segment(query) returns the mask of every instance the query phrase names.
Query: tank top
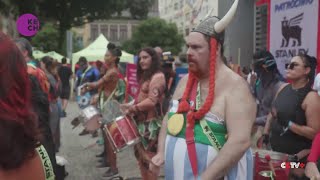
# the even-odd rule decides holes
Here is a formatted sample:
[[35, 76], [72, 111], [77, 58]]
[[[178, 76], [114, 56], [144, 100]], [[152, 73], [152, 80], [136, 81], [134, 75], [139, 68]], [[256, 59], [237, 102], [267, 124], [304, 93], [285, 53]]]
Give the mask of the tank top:
[[284, 130], [282, 129], [286, 127], [284, 127], [279, 124], [279, 121], [283, 120], [287, 120], [300, 125], [306, 125], [306, 120], [305, 111], [301, 107], [302, 102], [306, 96], [311, 90], [311, 88], [306, 87], [298, 89], [297, 90], [293, 89], [291, 85], [287, 85], [278, 95], [274, 102], [274, 106], [276, 110], [277, 114], [277, 119], [272, 122], [271, 126], [270, 143], [273, 150], [279, 152], [290, 154], [295, 154], [299, 152], [304, 149], [310, 149], [312, 141], [289, 130], [283, 134]]

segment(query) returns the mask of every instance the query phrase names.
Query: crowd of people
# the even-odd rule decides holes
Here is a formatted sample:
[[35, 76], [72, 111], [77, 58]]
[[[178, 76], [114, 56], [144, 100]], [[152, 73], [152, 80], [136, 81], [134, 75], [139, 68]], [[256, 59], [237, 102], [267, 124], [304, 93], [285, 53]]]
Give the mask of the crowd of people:
[[[60, 118], [68, 116], [66, 111], [71, 92], [70, 80], [75, 79], [75, 91], [81, 111], [88, 106], [96, 108], [100, 114], [88, 127], [84, 122], [84, 129], [79, 135], [91, 134], [94, 138], [100, 135], [103, 141], [103, 152], [97, 155], [102, 163], [96, 167], [110, 167], [102, 176], [109, 179], [120, 179], [115, 144], [108, 130], [110, 124], [115, 119], [105, 119], [106, 107], [113, 105], [118, 107], [122, 114], [135, 124], [139, 140], [132, 144], [142, 180], [153, 180], [158, 178], [161, 166], [164, 166], [165, 178], [169, 180], [196, 179], [206, 180], [219, 179], [239, 180], [262, 179], [261, 165], [256, 162], [259, 152], [270, 152], [264, 158], [271, 162], [262, 168], [272, 173], [267, 177], [297, 180], [311, 179], [320, 180], [320, 75], [315, 82], [317, 59], [306, 54], [299, 54], [293, 57], [287, 65], [285, 77], [279, 72], [275, 58], [270, 52], [264, 50], [254, 53], [252, 67], [240, 72], [240, 67], [228, 64], [223, 54], [224, 32], [236, 13], [237, 1], [235, 1], [228, 13], [221, 19], [209, 15], [195, 27], [186, 39], [188, 67], [188, 72], [175, 87], [173, 61], [165, 61], [161, 47], [144, 47], [138, 53], [137, 70], [138, 94], [134, 97], [129, 97], [127, 90], [127, 79], [119, 64], [122, 53], [120, 48], [111, 43], [107, 45], [104, 62], [99, 61], [91, 66], [85, 57], [80, 57], [74, 76], [65, 58], [59, 63], [48, 55], [38, 60], [32, 59], [32, 47], [28, 40], [21, 38], [14, 40], [0, 32], [0, 179], [61, 180], [66, 174], [59, 173], [56, 155], [60, 147]], [[305, 163], [305, 168], [289, 169], [278, 169], [271, 152], [287, 155], [284, 161]], [[82, 113], [70, 123], [76, 126], [83, 121]], [[85, 108], [81, 106], [79, 98], [90, 98]]]

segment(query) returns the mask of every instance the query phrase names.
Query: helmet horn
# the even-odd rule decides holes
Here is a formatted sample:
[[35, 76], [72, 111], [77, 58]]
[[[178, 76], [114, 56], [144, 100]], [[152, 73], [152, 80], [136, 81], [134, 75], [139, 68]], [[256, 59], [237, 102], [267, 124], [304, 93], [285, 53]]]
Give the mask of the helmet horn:
[[225, 16], [214, 25], [214, 29], [217, 34], [218, 32], [218, 34], [224, 31], [227, 26], [229, 25], [233, 18], [236, 12], [239, 0], [235, 0], [233, 4]]

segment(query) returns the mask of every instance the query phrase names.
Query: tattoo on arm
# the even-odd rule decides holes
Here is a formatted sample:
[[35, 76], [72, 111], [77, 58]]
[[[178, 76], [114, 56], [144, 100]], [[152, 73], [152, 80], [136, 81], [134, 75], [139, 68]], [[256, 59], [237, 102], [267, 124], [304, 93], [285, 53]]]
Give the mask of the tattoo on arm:
[[152, 95], [156, 97], [158, 97], [160, 94], [160, 89], [157, 87], [156, 87], [152, 89]]

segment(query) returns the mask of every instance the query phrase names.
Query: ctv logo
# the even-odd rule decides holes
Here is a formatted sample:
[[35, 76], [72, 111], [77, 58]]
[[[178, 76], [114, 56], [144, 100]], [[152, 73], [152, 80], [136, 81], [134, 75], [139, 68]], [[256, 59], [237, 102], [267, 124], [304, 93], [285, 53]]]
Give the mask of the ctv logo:
[[296, 169], [300, 168], [304, 168], [305, 166], [305, 164], [300, 162], [285, 162], [281, 163], [281, 168], [285, 169], [289, 169], [292, 168], [290, 169], [298, 168]]

